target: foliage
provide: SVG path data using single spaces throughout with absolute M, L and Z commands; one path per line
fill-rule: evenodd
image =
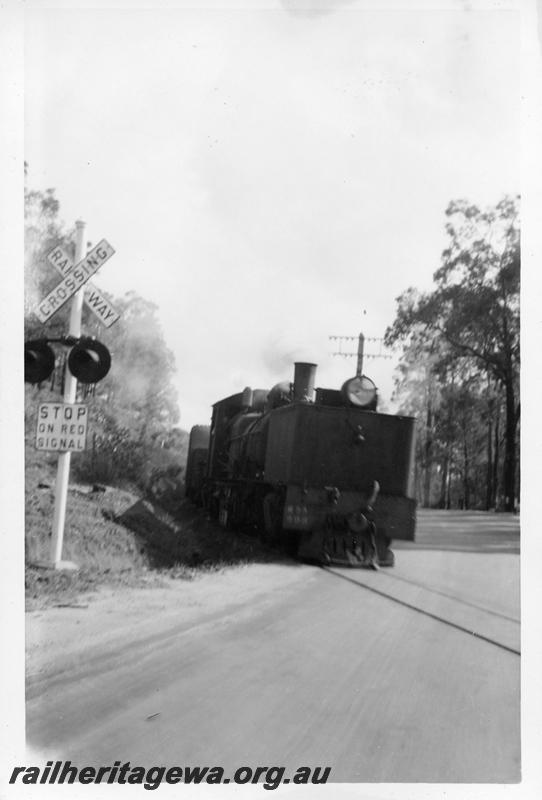
M 50 188 L 43 192 L 29 189 L 25 184 L 24 199 L 25 227 L 25 260 L 24 277 L 25 299 L 25 338 L 38 338 L 45 335 L 58 335 L 66 331 L 69 313 L 67 308 L 60 310 L 47 326 L 43 326 L 31 312 L 39 300 L 49 292 L 60 279 L 46 260 L 46 256 L 55 245 L 61 244 L 72 256 L 75 252 L 74 231 L 67 231 L 59 216 L 60 205 L 55 195 L 55 190 Z
M 519 198 L 506 197 L 493 208 L 483 210 L 462 200 L 450 203 L 446 211 L 449 246 L 443 251 L 441 267 L 434 273 L 435 290 L 424 294 L 411 287 L 397 299 L 397 317 L 386 333 L 386 344 L 404 342 L 404 353 L 396 394 L 415 406 L 423 422 L 418 448 L 419 466 L 424 473 L 423 488 L 419 486 L 420 498 L 426 506 L 434 502 L 434 478 L 440 477 L 439 505 L 451 503 L 450 485 L 453 475 L 462 488 L 457 502 L 468 507 L 474 502 L 489 507 L 496 504 L 499 484 L 505 509 L 513 510 L 517 493 L 517 431 L 519 420 L 520 313 L 519 306 L 520 277 Z M 498 425 L 504 416 L 504 434 Z
M 89 429 L 86 452 L 73 456 L 74 477 L 92 482 L 137 484 L 143 490 L 151 490 L 162 469 L 181 473 L 186 459 L 186 433 L 175 428 L 179 418 L 176 393 L 171 381 L 175 367 L 172 352 L 166 347 L 154 304 L 130 291 L 122 298 L 114 298 L 103 292 L 121 314 L 120 321 L 106 330 L 88 308 L 83 310 L 82 331 L 104 343 L 111 352 L 112 366 L 108 375 L 92 389 L 90 398 L 83 385 L 78 387 L 78 401 L 89 401 Z M 38 298 L 43 296 L 60 280 L 46 260 L 47 252 L 59 244 L 74 256 L 74 231 L 67 231 L 59 219 L 59 203 L 52 188 L 43 192 L 25 189 L 25 336 L 27 340 L 44 336 L 54 338 L 68 333 L 69 304 L 44 325 L 38 322 L 32 312 Z M 35 400 L 27 405 L 27 434 L 35 426 L 36 402 L 59 398 L 66 355 L 57 344 L 58 358 L 54 376 L 41 387 L 28 390 Z M 168 456 L 164 461 L 163 452 L 166 447 Z

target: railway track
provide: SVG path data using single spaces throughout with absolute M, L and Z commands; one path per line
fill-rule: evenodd
M 378 595 L 390 602 L 397 603 L 415 613 L 423 615 L 491 645 L 519 656 L 521 652 L 520 645 L 520 619 L 466 598 L 460 594 L 453 594 L 440 588 L 426 584 L 386 570 L 381 570 L 376 573 L 346 569 L 330 566 L 322 566 L 322 570 L 354 585 L 365 591 Z

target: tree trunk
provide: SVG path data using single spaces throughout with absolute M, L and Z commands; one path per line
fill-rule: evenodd
M 440 496 L 438 506 L 442 509 L 446 508 L 446 490 L 448 482 L 449 460 L 449 456 L 447 452 L 443 460 L 441 481 Z
M 506 384 L 506 409 L 505 432 L 505 447 L 503 477 L 503 484 L 505 499 L 504 511 L 515 511 L 516 464 L 516 425 L 517 427 L 515 395 L 512 379 L 510 377 Z
M 493 404 L 490 404 L 488 417 L 487 438 L 487 460 L 486 483 L 486 495 L 485 506 L 488 511 L 492 506 L 492 500 L 494 492 L 493 489 L 493 468 L 492 445 L 492 439 L 493 435 L 491 413 L 492 415 Z
M 432 427 L 432 410 L 431 401 L 429 398 L 428 402 L 426 420 L 426 433 L 424 457 L 424 464 L 425 468 L 424 479 L 423 502 L 424 507 L 429 508 L 430 504 L 432 453 L 432 440 L 433 436 Z
M 464 433 L 463 438 L 463 480 L 464 508 L 467 509 L 470 507 L 470 497 L 469 474 L 469 456 L 466 431 L 467 433 L 467 427 L 464 420 L 464 425 L 463 429 Z
M 499 442 L 500 432 L 500 404 L 496 403 L 496 415 L 494 433 L 493 467 L 493 492 L 492 505 L 496 510 L 498 507 L 499 479 L 500 440 Z

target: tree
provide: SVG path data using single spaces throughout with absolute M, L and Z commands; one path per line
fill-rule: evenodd
M 401 399 L 400 413 L 418 417 L 418 434 L 416 440 L 415 481 L 418 496 L 423 506 L 427 507 L 431 505 L 433 474 L 437 446 L 435 424 L 435 411 L 440 401 L 440 389 L 434 367 L 434 357 L 431 346 L 424 337 L 413 332 L 408 345 L 404 350 L 402 362 L 398 369 L 398 375 L 395 380 L 395 399 Z
M 120 321 L 106 330 L 87 307 L 83 306 L 82 331 L 102 341 L 112 353 L 111 372 L 92 390 L 93 398 L 89 406 L 89 446 L 87 452 L 78 456 L 74 466 L 80 477 L 92 480 L 113 480 L 125 478 L 147 488 L 149 476 L 167 461 L 168 469 L 175 469 L 174 458 L 186 456 L 183 435 L 173 433 L 179 418 L 176 392 L 171 380 L 175 370 L 173 355 L 165 343 L 157 314 L 157 306 L 132 292 L 119 299 L 102 292 L 121 313 Z M 74 231 L 67 231 L 59 218 L 60 205 L 52 188 L 43 192 L 25 189 L 25 339 L 42 337 L 57 338 L 68 333 L 69 303 L 44 324 L 40 323 L 32 312 L 36 304 L 60 279 L 46 259 L 47 253 L 58 244 L 74 257 Z M 49 400 L 52 390 L 61 391 L 64 359 L 61 355 L 57 360 L 56 379 L 40 387 L 27 387 L 27 431 L 33 429 L 37 394 L 42 393 L 41 400 Z M 78 386 L 78 400 L 86 399 L 89 387 Z M 163 458 L 165 443 L 169 444 L 168 459 Z
M 515 509 L 517 453 L 517 431 L 520 413 L 519 388 L 520 343 L 519 338 L 520 245 L 519 240 L 519 198 L 504 197 L 495 207 L 483 211 L 463 200 L 451 202 L 446 211 L 449 245 L 442 254 L 442 264 L 434 274 L 435 290 L 421 295 L 411 288 L 398 298 L 397 316 L 393 324 L 386 332 L 385 342 L 390 346 L 398 341 L 408 342 L 414 334 L 425 339 L 437 355 L 436 366 L 443 374 L 453 366 L 476 372 L 492 380 L 504 395 L 505 419 L 505 446 L 503 476 L 504 503 L 506 511 Z
M 128 292 L 123 299 L 115 298 L 115 305 L 121 314 L 121 321 L 100 336 L 111 351 L 115 366 L 99 386 L 98 399 L 110 408 L 115 408 L 115 412 L 140 442 L 151 442 L 162 436 L 166 439 L 179 418 L 176 392 L 171 382 L 175 369 L 173 354 L 166 346 L 157 316 L 157 306 L 132 292 Z
M 148 488 L 151 476 L 163 462 L 162 449 L 171 439 L 173 430 L 179 419 L 176 391 L 171 381 L 175 368 L 172 352 L 166 346 L 158 319 L 156 305 L 133 292 L 129 292 L 122 298 L 114 298 L 114 304 L 122 316 L 110 329 L 98 331 L 99 322 L 89 313 L 83 327 L 88 333 L 99 336 L 111 352 L 112 364 L 110 372 L 96 387 L 90 409 L 89 423 L 94 431 L 88 452 L 81 460 L 81 469 L 93 474 L 93 480 L 111 481 L 122 478 Z
M 24 271 L 25 305 L 25 338 L 37 338 L 45 334 L 54 335 L 64 331 L 69 314 L 69 308 L 61 309 L 46 326 L 42 325 L 32 313 L 39 300 L 45 296 L 60 279 L 46 259 L 46 256 L 55 245 L 60 244 L 65 250 L 73 255 L 75 251 L 74 230 L 68 231 L 59 217 L 60 204 L 52 187 L 44 191 L 30 190 L 25 184 L 24 197 L 25 232 L 24 251 L 25 256 Z

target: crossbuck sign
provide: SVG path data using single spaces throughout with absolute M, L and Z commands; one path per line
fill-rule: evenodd
M 120 318 L 120 314 L 113 306 L 99 291 L 90 281 L 85 285 L 84 294 L 84 300 L 87 306 L 97 317 L 105 327 L 109 328 Z M 74 263 L 68 254 L 58 245 L 47 256 L 47 260 L 59 273 L 65 277 L 73 271 Z
M 64 279 L 39 303 L 34 311 L 42 323 L 47 322 L 98 270 L 115 252 L 111 245 L 103 238 L 81 261 L 68 269 L 67 265 Z

